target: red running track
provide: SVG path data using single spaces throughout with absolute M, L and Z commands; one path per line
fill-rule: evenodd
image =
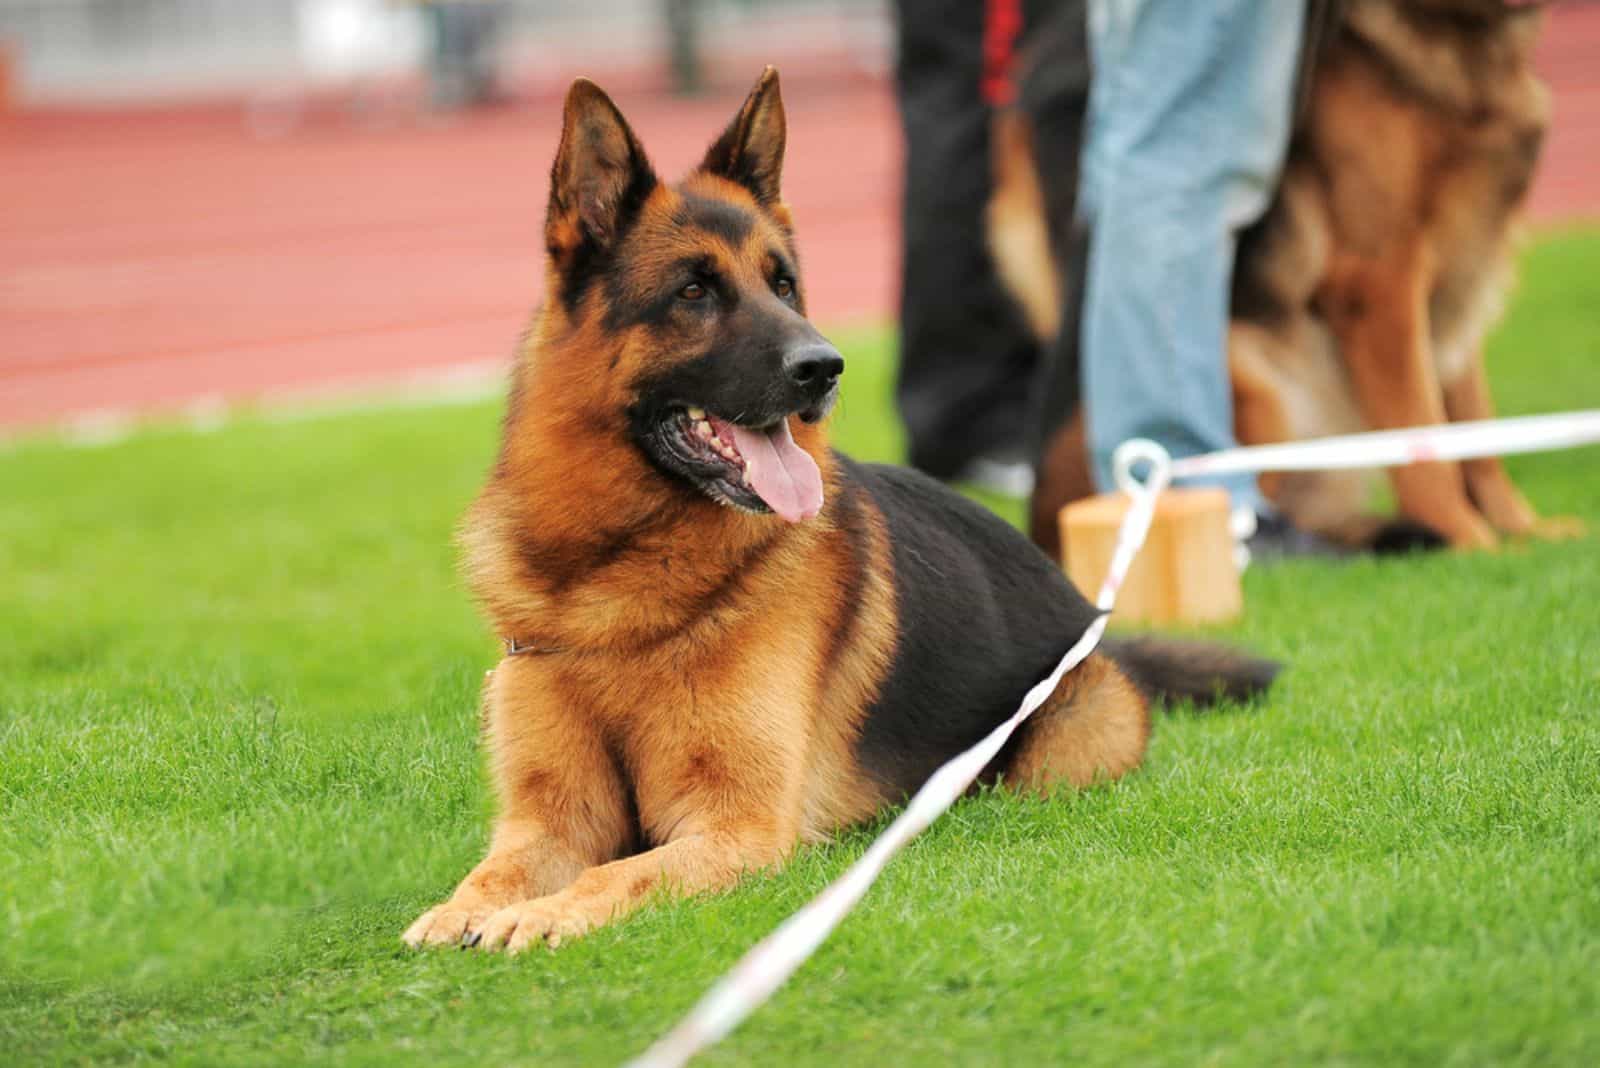
M 272 391 L 367 383 L 505 358 L 541 290 L 540 228 L 560 104 L 544 101 L 439 125 L 412 121 L 377 129 L 325 114 L 284 138 L 264 139 L 252 134 L 237 109 L 198 107 L 113 113 L 40 113 L 12 116 L 0 125 L 0 426 L 46 425 L 96 410 L 170 411 L 200 399 L 243 400 Z M 892 97 L 885 85 L 859 79 L 824 87 L 792 80 L 787 98 L 791 133 L 785 188 L 797 218 L 813 316 L 827 324 L 886 319 L 895 311 L 900 134 Z M 1532 200 L 1537 221 L 1600 218 L 1600 63 L 1600 4 L 1555 8 L 1540 59 L 1556 95 L 1556 123 Z M 687 169 L 738 105 L 738 93 L 688 103 L 621 93 L 618 99 L 664 174 Z

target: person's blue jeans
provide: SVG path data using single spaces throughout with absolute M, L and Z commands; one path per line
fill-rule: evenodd
M 1301 0 L 1090 0 L 1090 34 L 1094 71 L 1079 206 L 1091 229 L 1082 320 L 1083 397 L 1092 467 L 1101 490 L 1111 489 L 1111 456 L 1122 440 L 1151 437 L 1177 457 L 1235 445 L 1226 349 L 1229 298 L 1236 232 L 1264 212 L 1283 162 L 1291 126 L 1295 78 L 1305 5 Z M 1259 490 L 1250 475 L 1216 480 L 1230 491 L 1236 507 L 1262 508 Z

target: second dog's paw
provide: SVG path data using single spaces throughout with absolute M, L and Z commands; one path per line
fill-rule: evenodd
M 1459 524 L 1447 534 L 1447 540 L 1451 549 L 1458 552 L 1497 551 L 1500 547 L 1500 538 L 1489 524 L 1474 515 Z
M 1588 533 L 1588 527 L 1584 520 L 1569 516 L 1539 517 L 1533 523 L 1528 536 L 1536 540 L 1551 541 L 1573 540 L 1585 537 Z

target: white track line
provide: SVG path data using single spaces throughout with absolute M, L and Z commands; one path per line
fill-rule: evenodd
M 103 408 L 74 413 L 55 424 L 0 429 L 0 451 L 38 443 L 85 449 L 104 448 L 122 442 L 143 431 L 177 427 L 199 434 L 215 432 L 240 421 L 284 423 L 362 412 L 471 404 L 496 399 L 504 394 L 510 363 L 505 360 L 486 360 L 421 370 L 398 376 L 347 378 L 314 385 L 273 388 L 231 398 L 219 393 L 204 393 L 169 408 Z

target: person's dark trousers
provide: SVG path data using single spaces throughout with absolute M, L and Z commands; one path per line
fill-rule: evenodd
M 952 478 L 977 457 L 1004 454 L 1021 457 L 1029 385 L 1038 352 L 1019 310 L 1001 286 L 987 248 L 983 218 L 990 191 L 989 109 L 981 92 L 986 5 L 982 0 L 898 0 L 897 86 L 906 142 L 898 404 L 908 432 L 911 464 L 937 477 Z

